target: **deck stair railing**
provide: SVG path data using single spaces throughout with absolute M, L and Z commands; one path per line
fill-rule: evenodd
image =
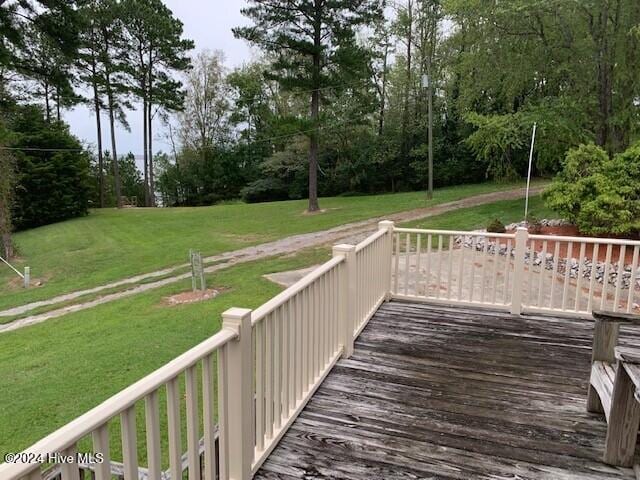
M 390 292 L 393 222 L 380 222 L 379 230 L 357 245 L 336 245 L 331 259 L 255 310 L 233 308 L 223 313 L 222 329 L 216 334 L 26 449 L 13 462 L 0 465 L 0 480 L 43 479 L 77 480 L 81 478 L 138 480 L 142 478 L 151 480 L 182 479 L 185 468 L 190 480 L 246 480 L 257 471 L 339 358 L 351 356 L 354 340 Z

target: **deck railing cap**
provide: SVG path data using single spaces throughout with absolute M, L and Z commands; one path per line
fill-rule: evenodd
M 333 252 L 338 252 L 345 253 L 352 252 L 356 247 L 355 245 L 345 244 L 339 244 L 333 246 Z
M 240 320 L 246 316 L 251 314 L 251 310 L 244 308 L 233 307 L 226 310 L 222 315 L 224 319 L 235 320 Z

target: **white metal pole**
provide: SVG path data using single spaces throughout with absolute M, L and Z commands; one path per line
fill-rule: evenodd
M 527 179 L 526 191 L 525 202 L 525 207 L 524 218 L 528 223 L 528 210 L 529 196 L 530 184 L 532 168 L 532 164 L 534 148 L 535 139 L 536 135 L 537 123 L 534 123 L 531 143 L 530 150 L 528 170 Z

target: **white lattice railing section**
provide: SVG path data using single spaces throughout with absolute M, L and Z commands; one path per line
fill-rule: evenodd
M 185 470 L 190 480 L 249 479 L 267 457 L 339 358 L 351 356 L 354 341 L 390 290 L 393 223 L 381 221 L 380 230 L 356 246 L 340 245 L 334 247 L 333 258 L 254 311 L 232 307 L 223 314 L 223 327 L 220 332 L 25 450 L 24 462 L 0 465 L 1 480 L 42 479 L 78 480 L 91 474 L 98 480 L 109 480 L 113 478 L 158 480 L 182 479 Z M 102 456 L 101 461 L 58 461 L 47 454 L 75 455 L 78 450 Z M 120 436 L 108 434 L 120 424 Z M 137 418 L 136 411 L 144 411 L 144 420 Z M 43 472 L 44 463 L 54 463 Z

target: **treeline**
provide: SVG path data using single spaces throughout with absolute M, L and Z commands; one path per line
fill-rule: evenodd
M 278 1 L 252 1 L 244 12 L 253 25 L 234 32 L 265 52 L 262 59 L 229 73 L 224 70 L 221 54 L 202 55 L 186 83 L 187 105 L 177 121 L 176 149 L 161 161 L 158 191 L 165 205 L 201 205 L 241 195 L 247 202 L 310 197 L 309 209 L 317 208 L 314 192 L 324 195 L 353 194 L 426 188 L 428 177 L 428 102 L 430 90 L 422 86 L 425 75 L 433 95 L 433 182 L 438 186 L 489 179 L 508 180 L 525 175 L 532 125 L 539 124 L 533 174 L 553 175 L 558 171 L 569 148 L 594 141 L 611 155 L 625 150 L 637 137 L 640 87 L 640 3 L 620 0 L 581 2 L 516 0 L 504 2 L 405 0 L 385 9 L 376 1 L 296 2 Z
M 538 123 L 534 174 L 556 174 L 569 148 L 594 141 L 610 156 L 623 151 L 637 139 L 640 90 L 640 3 L 618 0 L 583 2 L 515 0 L 497 2 L 462 0 L 404 0 L 388 4 L 376 0 L 292 1 L 249 1 L 243 12 L 251 24 L 233 32 L 262 52 L 261 58 L 229 71 L 221 51 L 194 53 L 180 23 L 160 0 L 65 0 L 0 2 L 0 97 L 3 122 L 0 145 L 16 148 L 19 135 L 11 131 L 26 104 L 38 104 L 43 126 L 77 145 L 61 154 L 76 166 L 87 165 L 73 183 L 89 201 L 67 214 L 86 212 L 87 206 L 118 206 L 125 196 L 137 196 L 141 205 L 203 205 L 240 197 L 250 201 L 309 198 L 309 211 L 319 208 L 317 196 L 372 193 L 427 188 L 430 146 L 433 152 L 433 183 L 437 186 L 494 179 L 512 179 L 525 174 L 532 125 Z M 61 152 L 17 149 L 2 151 L 3 173 L 16 166 L 14 175 L 3 175 L 0 192 L 13 192 L 13 204 L 4 195 L 0 203 L 23 211 L 21 158 L 31 158 L 34 165 L 55 162 Z M 70 137 L 60 114 L 82 101 L 95 111 L 97 149 L 91 154 Z M 118 155 L 117 126 L 127 127 L 132 105 L 143 123 L 143 172 L 137 171 L 133 157 Z M 160 153 L 154 145 L 160 120 L 168 149 Z M 47 223 L 45 217 L 25 222 L 16 214 L 17 227 Z M 432 97 L 432 142 L 429 146 L 429 102 Z M 102 130 L 110 140 L 102 145 Z

